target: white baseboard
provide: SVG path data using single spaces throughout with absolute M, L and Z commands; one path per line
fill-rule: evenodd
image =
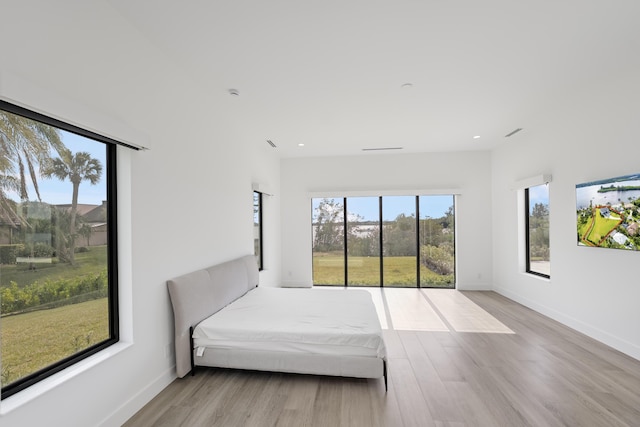
M 463 284 L 458 284 L 456 285 L 456 289 L 462 291 L 490 291 L 494 289 L 490 283 L 465 283 Z
M 546 316 L 611 347 L 635 359 L 640 360 L 640 347 L 613 335 L 598 328 L 562 313 L 549 307 L 540 304 L 527 298 L 500 287 L 493 287 L 494 291 L 506 297 Z
M 281 283 L 281 287 L 286 288 L 310 288 L 314 285 L 312 283 L 300 281 L 284 281 Z
M 99 424 L 99 426 L 106 427 L 118 427 L 122 425 L 137 412 L 154 398 L 158 394 L 177 378 L 175 366 L 172 366 L 146 387 L 133 396 L 119 407 L 110 415 Z

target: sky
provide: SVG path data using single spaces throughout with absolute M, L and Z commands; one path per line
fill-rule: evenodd
M 104 143 L 95 141 L 66 131 L 60 131 L 61 138 L 66 147 L 74 153 L 81 151 L 89 152 L 91 157 L 99 160 L 103 167 L 102 176 L 100 182 L 95 185 L 91 185 L 88 181 L 83 181 L 80 185 L 78 203 L 100 205 L 106 198 L 106 147 Z M 38 172 L 38 184 L 42 201 L 51 204 L 71 204 L 72 184 L 69 180 L 61 181 L 56 178 L 47 179 L 40 177 Z M 29 177 L 28 182 L 29 200 L 38 200 Z M 14 193 L 9 195 L 15 202 L 20 200 L 18 194 Z
M 400 213 L 404 213 L 406 216 L 415 215 L 415 196 L 383 196 L 383 220 L 394 220 Z M 430 195 L 428 196 L 420 196 L 420 217 L 424 218 L 428 216 L 432 218 L 442 218 L 453 203 L 453 195 Z M 347 208 L 349 213 L 358 215 L 366 220 L 377 221 L 379 218 L 379 212 L 378 197 L 347 197 Z M 312 206 L 314 210 L 323 199 L 319 198 L 313 200 Z M 335 200 L 342 205 L 343 199 L 341 198 L 336 198 Z
M 548 184 L 543 184 L 536 186 L 529 188 L 529 208 L 531 214 L 534 206 L 539 203 L 548 206 L 549 204 L 549 189 Z

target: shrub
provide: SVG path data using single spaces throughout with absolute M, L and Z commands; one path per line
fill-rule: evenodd
M 451 275 L 454 271 L 454 255 L 448 250 L 446 246 L 440 247 L 429 245 L 423 245 L 420 250 L 420 259 L 421 263 L 434 272 L 441 275 Z
M 107 293 L 107 272 L 103 271 L 97 274 L 81 277 L 74 279 L 46 280 L 42 283 L 38 282 L 19 288 L 17 284 L 12 281 L 9 286 L 0 289 L 0 311 L 3 315 L 18 312 L 56 307 L 105 297 Z
M 16 264 L 16 258 L 19 252 L 23 249 L 24 245 L 18 244 L 10 244 L 6 245 L 0 245 L 0 264 Z
M 32 243 L 21 245 L 20 244 L 21 248 L 18 253 L 18 256 L 25 257 L 43 257 L 45 258 L 52 257 L 54 253 L 55 249 L 48 244 L 40 242 Z

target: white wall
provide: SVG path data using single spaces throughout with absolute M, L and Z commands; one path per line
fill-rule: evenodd
M 640 280 L 638 274 L 640 253 L 609 249 L 577 247 L 575 184 L 640 172 L 640 144 L 639 139 L 640 95 L 639 68 L 630 67 L 577 90 L 558 95 L 557 102 L 525 126 L 525 131 L 493 153 L 493 211 L 502 213 L 493 217 L 493 254 L 495 290 L 635 357 L 640 359 Z M 510 187 L 515 181 L 542 173 L 554 175 L 550 187 L 550 218 L 551 280 L 546 281 L 518 272 L 517 252 L 519 247 L 516 194 Z
M 282 273 L 284 281 L 294 284 L 312 284 L 311 229 L 311 198 L 313 192 L 332 192 L 339 196 L 348 192 L 353 193 L 373 191 L 395 192 L 399 194 L 412 195 L 414 190 L 438 191 L 443 190 L 452 190 L 460 194 L 456 201 L 457 219 L 457 288 L 462 289 L 489 289 L 491 285 L 492 268 L 491 261 L 491 191 L 490 152 L 462 152 L 456 153 L 404 154 L 377 154 L 354 157 L 302 158 L 281 160 L 282 216 Z
M 357 158 L 289 159 L 279 164 L 270 151 L 238 138 L 234 128 L 240 111 L 216 82 L 200 82 L 144 39 L 103 2 L 28 0 L 3 0 L 0 39 L 4 40 L 0 65 L 0 94 L 8 93 L 32 107 L 111 136 L 148 146 L 151 150 L 138 153 L 120 149 L 120 207 L 124 216 L 120 221 L 123 336 L 130 345 L 43 392 L 26 393 L 22 404 L 0 403 L 0 422 L 3 426 L 48 425 L 82 426 L 118 425 L 173 379 L 173 360 L 163 356 L 171 340 L 172 317 L 165 282 L 168 278 L 253 251 L 251 183 L 258 182 L 275 195 L 265 200 L 265 271 L 260 275 L 263 285 L 276 285 L 282 281 L 311 282 L 310 191 L 335 190 L 458 189 L 458 286 L 462 289 L 489 288 L 493 280 L 497 290 L 638 356 L 640 287 L 633 281 L 639 254 L 575 247 L 574 183 L 638 171 L 639 144 L 637 136 L 640 90 L 632 72 L 612 79 L 557 107 L 520 137 L 493 153 L 441 153 L 417 155 L 376 155 Z M 546 283 L 519 274 L 514 259 L 518 243 L 514 215 L 516 209 L 511 181 L 546 171 L 554 175 L 551 193 L 552 282 Z
M 173 358 L 164 354 L 172 339 L 172 314 L 165 281 L 174 276 L 253 252 L 252 219 L 252 182 L 267 184 L 275 193 L 279 192 L 279 161 L 267 150 L 237 137 L 234 128 L 239 111 L 223 88 L 197 81 L 186 69 L 180 69 L 130 27 L 105 2 L 27 0 L 3 1 L 0 37 L 4 42 L 0 66 L 0 93 L 31 107 L 113 137 L 147 146 L 151 150 L 136 152 L 119 148 L 121 187 L 119 192 L 121 256 L 120 267 L 123 341 L 130 344 L 111 356 L 55 377 L 69 376 L 65 381 L 47 381 L 0 402 L 0 422 L 1 426 L 54 425 L 76 426 L 119 425 L 174 378 Z M 266 269 L 260 277 L 267 284 L 279 283 L 279 201 L 276 197 L 265 202 L 265 219 L 270 225 L 265 237 Z

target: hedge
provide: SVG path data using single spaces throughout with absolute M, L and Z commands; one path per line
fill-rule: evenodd
M 56 307 L 104 297 L 107 295 L 108 283 L 106 270 L 100 273 L 72 279 L 63 279 L 54 281 L 47 279 L 42 283 L 37 281 L 21 288 L 13 280 L 9 286 L 0 289 L 0 314 L 5 315 L 15 313 Z

